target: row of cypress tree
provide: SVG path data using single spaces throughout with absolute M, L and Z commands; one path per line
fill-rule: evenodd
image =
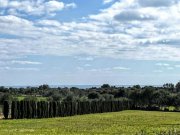
M 77 115 L 80 115 L 94 113 L 114 112 L 119 111 L 126 110 L 131 108 L 131 104 L 130 102 L 125 100 L 126 101 L 102 101 L 82 102 L 48 102 L 42 101 L 38 102 L 32 101 L 12 101 L 11 108 L 11 117 L 12 119 L 35 118 L 42 118 L 61 117 Z M 9 107 L 9 104 L 6 102 L 4 105 L 5 108 Z M 9 113 L 6 108 L 6 115 L 7 117 L 7 113 Z

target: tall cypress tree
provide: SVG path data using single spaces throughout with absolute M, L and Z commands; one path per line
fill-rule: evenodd
M 53 102 L 49 102 L 49 116 L 50 118 L 53 117 Z
M 8 101 L 4 101 L 3 110 L 3 112 L 5 119 L 8 119 L 9 111 L 9 102 Z
M 18 115 L 17 118 L 20 119 L 21 117 L 21 110 L 20 105 L 20 101 L 17 101 L 17 111 Z
M 27 105 L 26 103 L 27 107 L 27 118 L 31 118 L 31 114 L 32 112 L 31 113 L 32 109 L 31 108 L 30 101 L 26 101 Z
M 50 103 L 46 102 L 46 113 L 45 117 L 48 118 L 49 116 L 49 104 Z
M 36 111 L 37 113 L 36 101 L 31 101 L 30 103 L 32 111 L 31 114 L 31 118 L 37 118 L 36 113 L 37 115 Z
M 57 102 L 54 101 L 53 104 L 53 117 L 57 117 Z
M 18 117 L 18 105 L 17 107 L 18 101 L 15 101 L 14 114 L 14 118 L 17 119 Z
M 44 113 L 45 111 L 44 108 L 45 110 L 44 106 L 44 102 L 42 101 L 40 101 L 40 105 L 41 113 L 41 118 L 44 118 Z
M 20 118 L 23 119 L 24 117 L 23 118 L 24 110 L 23 101 L 20 101 L 20 109 L 21 113 Z
M 41 103 L 39 102 L 37 102 L 37 118 L 41 118 Z
M 12 101 L 11 108 L 11 118 L 14 119 L 15 119 L 15 101 Z
M 61 112 L 60 109 L 60 102 L 57 102 L 57 117 L 59 117 Z

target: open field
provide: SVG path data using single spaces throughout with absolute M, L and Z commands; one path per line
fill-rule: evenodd
M 45 135 L 74 134 L 83 135 L 90 134 L 88 135 L 97 134 L 112 134 L 112 135 L 116 134 L 133 135 L 137 133 L 142 134 L 153 134 L 162 132 L 166 132 L 174 130 L 179 135 L 180 133 L 180 114 L 172 112 L 158 112 L 138 111 L 122 111 L 122 112 L 95 114 L 77 116 L 69 117 L 45 119 L 17 120 L 0 120 L 0 135 L 12 135 L 14 134 L 19 135 L 32 134 Z

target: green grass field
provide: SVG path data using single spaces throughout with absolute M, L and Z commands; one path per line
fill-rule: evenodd
M 180 133 L 180 113 L 168 112 L 159 112 L 137 111 L 122 111 L 122 112 L 95 114 L 76 116 L 71 117 L 55 118 L 46 119 L 16 120 L 0 120 L 0 135 L 29 135 L 33 134 L 40 135 L 69 135 L 73 134 L 74 135 L 96 135 L 94 134 L 101 135 L 108 134 L 117 135 L 121 134 L 126 135 L 133 135 L 135 134 L 142 135 L 148 134 L 152 135 L 160 133 L 167 132 L 167 134 L 169 130 L 174 131 L 173 135 L 175 135 L 175 132 L 179 135 Z

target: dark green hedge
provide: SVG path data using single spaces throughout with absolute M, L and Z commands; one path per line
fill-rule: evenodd
M 11 108 L 11 118 L 14 119 L 18 119 L 29 118 L 27 119 L 34 118 L 44 118 L 61 117 L 77 115 L 89 114 L 94 113 L 114 112 L 119 111 L 126 110 L 131 108 L 131 104 L 129 101 L 123 100 L 125 101 L 102 101 L 82 102 L 48 102 L 42 101 L 38 102 L 32 101 L 12 101 Z M 9 104 L 8 102 L 4 102 L 4 114 L 5 118 L 8 118 L 9 110 Z

